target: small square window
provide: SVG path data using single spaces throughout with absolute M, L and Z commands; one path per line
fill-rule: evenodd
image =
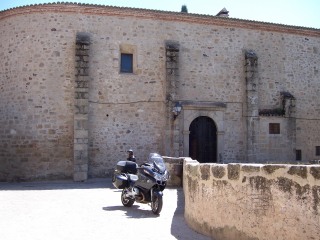
M 316 156 L 320 156 L 320 146 L 316 146 Z
M 300 150 L 296 150 L 296 159 L 297 161 L 301 161 L 302 159 L 302 151 Z
M 280 134 L 280 123 L 269 123 L 269 134 Z
M 121 53 L 121 65 L 120 72 L 125 73 L 133 73 L 133 54 L 123 53 Z

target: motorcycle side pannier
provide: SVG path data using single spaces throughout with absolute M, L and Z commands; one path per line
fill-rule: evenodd
M 117 164 L 116 168 L 119 172 L 124 173 L 136 174 L 137 172 L 137 164 L 135 162 L 129 161 L 119 161 Z
M 129 186 L 128 178 L 124 175 L 123 175 L 120 173 L 115 171 L 114 175 L 113 176 L 112 182 L 115 188 L 120 189 L 124 189 L 124 188 Z

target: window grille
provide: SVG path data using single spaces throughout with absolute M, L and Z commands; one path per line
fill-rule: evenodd
M 302 151 L 300 150 L 296 150 L 296 159 L 297 161 L 301 161 L 302 159 Z
M 269 123 L 269 134 L 280 134 L 280 123 Z
M 316 156 L 320 156 L 320 146 L 316 146 Z

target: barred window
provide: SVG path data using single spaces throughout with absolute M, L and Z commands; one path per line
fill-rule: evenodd
M 280 123 L 269 123 L 269 134 L 280 134 Z
M 301 161 L 302 159 L 302 151 L 300 150 L 296 150 L 296 159 L 297 161 Z
M 316 156 L 320 156 L 320 146 L 316 146 Z

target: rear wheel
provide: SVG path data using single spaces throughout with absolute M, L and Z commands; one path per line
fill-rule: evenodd
M 127 192 L 129 191 L 125 188 L 126 189 L 123 189 L 121 196 L 121 200 L 122 204 L 126 207 L 130 207 L 134 204 L 135 200 L 129 197 L 127 197 Z
M 157 194 L 154 194 L 151 205 L 152 211 L 154 214 L 159 215 L 162 209 L 163 204 L 163 200 L 162 195 L 155 193 Z

